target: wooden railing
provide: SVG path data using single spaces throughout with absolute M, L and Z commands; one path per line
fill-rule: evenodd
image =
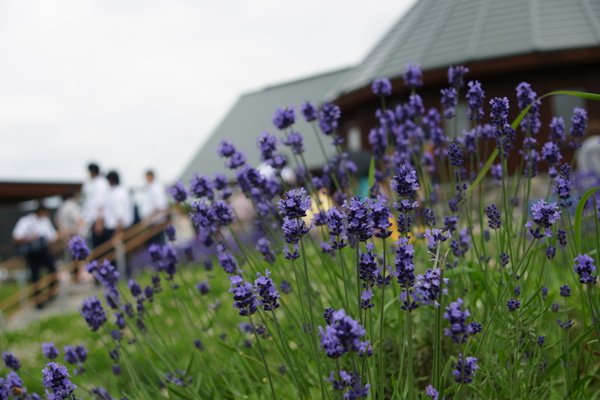
M 141 222 L 127 229 L 124 233 L 119 244 L 110 240 L 92 250 L 90 255 L 86 261 L 73 261 L 66 264 L 56 271 L 43 277 L 36 282 L 28 285 L 0 302 L 0 314 L 6 316 L 10 312 L 21 306 L 31 303 L 36 304 L 42 303 L 55 295 L 55 286 L 59 281 L 59 274 L 66 271 L 70 273 L 80 267 L 93 260 L 102 259 L 114 260 L 117 253 L 116 245 L 121 244 L 126 254 L 139 248 L 149 241 L 152 238 L 164 230 L 168 222 L 166 220 L 162 222 L 150 225 L 144 222 Z

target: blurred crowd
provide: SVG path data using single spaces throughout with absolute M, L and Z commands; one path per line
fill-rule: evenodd
M 145 171 L 146 184 L 143 189 L 141 207 L 136 202 L 132 192 L 122 185 L 119 173 L 113 170 L 104 174 L 97 163 L 90 163 L 87 168 L 89 176 L 80 193 L 64 196 L 61 204 L 54 215 L 53 222 L 50 217 L 50 210 L 41 202 L 34 211 L 20 218 L 13 229 L 12 236 L 18 253 L 25 258 L 30 274 L 32 284 L 38 281 L 44 268 L 53 274 L 56 270 L 55 255 L 60 249 L 64 249 L 71 238 L 75 236 L 86 237 L 93 250 L 109 242 L 116 247 L 122 242 L 125 231 L 134 224 L 141 221 L 148 225 L 160 224 L 169 217 L 169 203 L 165 187 L 157 181 L 154 170 Z M 81 271 L 75 269 L 73 275 L 75 281 L 79 280 Z M 155 241 L 163 241 L 162 233 L 151 240 Z M 50 291 L 56 291 L 56 286 L 51 286 Z M 50 293 L 50 299 L 56 293 Z

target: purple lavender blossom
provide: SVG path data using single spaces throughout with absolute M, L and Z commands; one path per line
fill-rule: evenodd
M 483 119 L 484 115 L 484 108 L 485 94 L 483 90 L 479 81 L 471 81 L 467 83 L 468 89 L 466 96 L 468 105 L 467 113 L 469 120 L 475 121 L 479 121 Z
M 297 244 L 300 240 L 309 230 L 305 223 L 302 219 L 291 219 L 285 216 L 282 226 L 285 241 L 289 244 Z
M 488 225 L 490 229 L 495 230 L 500 228 L 501 226 L 501 216 L 500 211 L 496 205 L 494 204 L 490 204 L 492 205 L 485 207 L 485 212 L 488 218 Z
M 183 182 L 179 181 L 172 186 L 167 189 L 169 193 L 176 202 L 184 202 L 187 198 L 187 192 Z
M 533 134 L 537 134 L 541 128 L 540 111 L 540 102 L 537 98 L 537 93 L 532 89 L 530 84 L 523 82 L 516 87 L 517 97 L 517 104 L 519 109 L 522 110 L 531 104 L 530 110 L 520 123 L 521 129 L 531 132 Z
M 197 284 L 196 287 L 200 294 L 205 295 L 209 293 L 210 291 L 210 285 L 207 280 L 203 281 L 202 281 Z
M 344 370 L 338 370 L 339 377 L 339 381 L 335 376 L 334 372 L 332 371 L 328 379 L 332 384 L 333 389 L 342 392 L 342 398 L 346 400 L 357 400 L 366 398 L 369 394 L 370 384 L 363 385 L 360 374 L 357 372 L 348 372 Z
M 415 64 L 407 64 L 405 71 L 403 75 L 404 82 L 406 86 L 412 89 L 415 89 L 423 85 L 422 78 L 422 72 L 420 66 Z
M 425 395 L 431 399 L 434 400 L 438 400 L 439 396 L 439 392 L 431 385 L 428 385 L 425 390 Z
M 451 248 L 452 252 L 455 257 L 461 257 L 465 255 L 470 247 L 471 241 L 469 232 L 468 228 L 464 228 L 460 230 L 458 240 L 452 238 L 451 244 Z
M 367 241 L 373 234 L 374 224 L 371 207 L 371 203 L 370 199 L 366 199 L 362 200 L 357 197 L 353 197 L 349 200 L 346 200 L 343 206 L 346 212 L 347 218 L 347 231 L 353 243 Z
M 542 146 L 541 153 L 541 157 L 551 165 L 556 165 L 561 161 L 562 157 L 560 150 L 558 146 L 555 142 L 547 142 Z
M 311 122 L 317 119 L 318 117 L 318 111 L 316 107 L 311 103 L 307 101 L 303 104 L 301 108 L 301 112 L 306 121 L 307 122 Z
M 253 291 L 252 283 L 244 281 L 242 277 L 238 275 L 235 275 L 230 277 L 231 286 L 229 292 L 233 294 L 234 303 L 234 307 L 238 309 L 241 316 L 249 316 L 255 313 L 259 304 Z
M 435 213 L 432 209 L 428 208 L 425 208 L 422 213 L 423 214 L 423 218 L 426 226 L 431 227 L 435 226 L 436 222 L 436 218 Z
M 59 356 L 59 352 L 58 350 L 55 346 L 53 342 L 44 342 L 46 343 L 42 343 L 42 352 L 43 356 L 49 359 L 54 359 Z
M 218 155 L 221 157 L 225 158 L 229 158 L 233 156 L 237 150 L 236 149 L 234 145 L 230 141 L 224 140 L 222 141 L 221 141 L 217 150 Z
M 341 112 L 340 108 L 336 105 L 332 103 L 325 102 L 319 112 L 319 126 L 325 135 L 330 135 L 335 132 L 338 126 L 339 120 L 341 116 Z
M 516 310 L 520 307 L 521 303 L 517 300 L 513 298 L 512 298 L 508 300 L 507 305 L 508 311 L 512 312 Z
M 6 380 L 3 386 L 9 394 L 20 393 L 24 393 L 25 391 L 24 384 L 22 380 L 16 372 L 12 371 L 6 375 Z M 11 397 L 7 397 L 8 400 Z
M 110 290 L 116 290 L 116 286 L 119 280 L 120 274 L 116 267 L 110 263 L 109 259 L 104 259 L 101 264 L 96 260 L 92 260 L 86 267 L 87 272 L 93 274 L 96 279 L 106 288 Z
M 270 272 L 267 268 L 263 277 L 260 273 L 257 273 L 257 277 L 254 283 L 254 289 L 260 298 L 260 303 L 265 311 L 273 311 L 280 306 L 278 301 L 280 296 L 270 276 Z
M 272 251 L 271 248 L 269 240 L 263 237 L 262 237 L 257 240 L 256 247 L 256 249 L 260 252 L 263 257 L 263 258 L 267 263 L 272 264 L 275 262 L 275 256 Z
M 418 182 L 416 172 L 413 167 L 409 164 L 402 164 L 397 167 L 394 174 L 392 181 L 392 186 L 393 190 L 397 193 L 399 197 L 404 198 L 412 199 L 416 196 L 416 192 L 420 187 Z
M 556 255 L 556 248 L 553 246 L 549 245 L 546 250 L 546 258 L 550 260 L 551 259 L 553 259 Z
M 387 206 L 387 201 L 384 197 L 380 196 L 372 200 L 371 205 L 372 217 L 374 225 L 374 235 L 379 238 L 386 238 L 390 236 L 392 232 L 388 228 L 392 225 L 390 221 L 391 215 L 389 208 Z
M 560 286 L 559 291 L 559 295 L 562 297 L 570 297 L 571 295 L 571 289 L 567 284 Z
M 390 96 L 392 92 L 392 86 L 390 80 L 387 78 L 378 78 L 373 81 L 371 88 L 374 95 L 383 97 Z
M 464 163 L 464 156 L 463 152 L 461 148 L 456 142 L 452 142 L 448 147 L 448 156 L 451 165 L 457 167 L 461 167 Z
M 453 375 L 457 383 L 466 384 L 471 383 L 473 379 L 472 378 L 475 372 L 478 368 L 477 362 L 477 358 L 473 357 L 469 357 L 463 358 L 463 354 L 459 354 L 459 356 L 453 372 Z
M 137 297 L 141 296 L 142 295 L 142 291 L 141 287 L 134 279 L 130 279 L 128 282 L 128 287 L 132 296 Z
M 97 331 L 107 320 L 106 315 L 103 308 L 101 303 L 96 296 L 87 298 L 83 301 L 83 305 L 81 311 L 82 315 L 92 331 Z
M 446 311 L 443 316 L 449 323 L 450 327 L 444 329 L 444 335 L 452 338 L 455 343 L 465 343 L 469 336 L 473 335 L 475 333 L 472 325 L 467 323 L 467 319 L 470 317 L 470 313 L 468 309 L 463 309 L 463 300 L 459 297 L 455 302 L 451 302 L 446 308 Z
M 426 239 L 428 244 L 428 248 L 431 250 L 435 249 L 439 244 L 447 240 L 450 236 L 448 231 L 435 228 L 431 229 L 426 229 L 424 234 L 424 238 Z
M 461 65 L 457 65 L 455 66 L 450 66 L 448 69 L 448 83 L 452 86 L 458 89 L 464 86 L 464 76 L 469 72 L 469 68 Z
M 574 138 L 580 138 L 584 136 L 585 130 L 587 126 L 587 114 L 586 110 L 582 108 L 577 107 L 573 109 L 573 114 L 571 118 L 572 126 L 571 124 L 570 133 Z
M 441 89 L 440 94 L 441 92 L 441 102 L 443 109 L 444 118 L 449 119 L 453 118 L 455 116 L 455 112 L 458 100 L 458 94 L 456 88 L 452 87 L 449 88 Z
M 276 110 L 272 120 L 274 126 L 280 130 L 284 130 L 294 124 L 295 120 L 295 115 L 293 107 L 286 107 L 284 108 L 279 108 Z
M 345 247 L 347 244 L 347 238 L 346 234 L 347 230 L 345 215 L 341 212 L 335 207 L 331 207 L 327 212 L 327 225 L 329 229 L 330 238 L 331 246 L 335 249 L 339 249 Z
M 293 154 L 299 155 L 303 153 L 304 151 L 303 136 L 297 132 L 293 131 L 288 134 L 286 139 L 284 140 L 284 144 L 290 148 Z
M 236 151 L 227 161 L 225 164 L 227 168 L 232 169 L 236 169 L 241 167 L 245 165 L 246 161 L 246 156 L 242 153 L 238 151 Z
M 368 288 L 372 287 L 375 283 L 377 279 L 378 263 L 377 262 L 374 244 L 370 242 L 366 244 L 366 252 L 360 252 L 359 257 L 358 265 L 359 273 L 359 278 L 363 283 L 363 287 Z
M 79 363 L 77 354 L 74 346 L 64 346 L 64 357 L 66 362 L 73 365 L 77 365 Z
M 51 361 L 42 371 L 42 375 L 43 377 L 42 382 L 48 393 L 48 399 L 53 400 L 69 399 L 76 387 L 71 381 L 67 368 Z
M 441 271 L 438 267 L 434 269 L 429 269 L 423 274 L 416 277 L 414 288 L 414 297 L 415 301 L 422 305 L 428 305 L 433 304 L 437 307 L 439 305 L 438 301 L 442 294 L 447 294 L 447 289 L 442 289 L 442 284 L 447 284 L 448 280 L 447 278 L 441 278 Z
M 497 97 L 490 100 L 490 104 L 491 108 L 490 116 L 494 124 L 498 129 L 501 128 L 508 123 L 509 100 L 506 97 L 500 98 Z
M 374 303 L 372 301 L 373 296 L 373 292 L 371 288 L 367 288 L 369 289 L 363 289 L 361 293 L 360 300 L 360 306 L 362 309 L 366 309 L 374 307 Z
M 590 285 L 595 285 L 597 281 L 597 277 L 593 275 L 596 269 L 593 258 L 586 254 L 579 254 L 575 259 L 574 271 L 579 277 L 579 282 L 583 284 Z
M 552 236 L 551 228 L 560 218 L 561 213 L 556 203 L 547 203 L 542 199 L 541 199 L 531 207 L 532 217 L 532 221 L 530 221 L 525 225 L 536 239 L 540 239 L 545 236 L 550 237 Z M 534 223 L 536 226 L 534 229 L 533 225 Z
M 332 358 L 338 358 L 347 352 L 360 350 L 361 344 L 361 339 L 366 333 L 365 329 L 356 321 L 346 314 L 342 308 L 333 312 L 331 316 L 331 322 L 325 328 L 319 327 L 321 339 L 321 344 L 328 356 Z
M 261 159 L 263 161 L 270 160 L 273 156 L 277 149 L 277 138 L 273 135 L 272 135 L 267 132 L 263 132 L 257 139 L 257 144 L 260 151 Z
M 166 236 L 168 240 L 172 242 L 176 240 L 176 228 L 171 224 L 170 224 L 166 226 L 164 231 Z
M 191 180 L 190 179 L 189 192 L 190 194 L 197 198 L 207 198 L 211 200 L 214 198 L 214 194 L 212 185 L 212 181 L 206 176 L 201 176 L 196 173 L 193 176 Z
M 80 236 L 75 236 L 70 239 L 68 246 L 73 259 L 81 261 L 86 259 L 90 255 L 90 251 L 84 238 Z
M 566 136 L 565 131 L 566 131 L 564 119 L 561 117 L 553 117 L 549 125 L 550 131 L 550 137 L 552 141 L 558 145 L 563 145 L 566 141 Z
M 221 244 L 217 244 L 217 258 L 220 266 L 224 269 L 226 273 L 231 274 L 236 273 L 237 269 L 237 263 L 235 258 L 227 248 Z
M 190 218 L 196 227 L 203 228 L 208 232 L 212 232 L 216 230 L 215 221 L 215 217 L 210 204 L 205 200 L 199 200 L 193 202 L 191 206 L 191 210 L 189 214 Z
M 226 226 L 232 223 L 234 219 L 234 215 L 233 211 L 231 207 L 228 203 L 219 200 L 212 203 L 210 211 L 213 217 L 215 222 L 220 226 Z
M 278 206 L 279 212 L 282 217 L 286 217 L 292 219 L 305 217 L 307 212 L 311 207 L 311 200 L 304 188 L 289 190 L 280 201 L 279 199 Z
M 414 266 L 414 250 L 413 246 L 406 237 L 401 237 L 398 241 L 398 246 L 396 250 L 395 265 L 396 269 L 395 273 L 399 284 L 404 288 L 407 289 L 412 287 L 415 281 Z
M 18 371 L 21 367 L 21 363 L 17 356 L 14 353 L 10 352 L 3 352 L 2 355 L 3 360 L 7 368 L 11 369 L 14 371 Z

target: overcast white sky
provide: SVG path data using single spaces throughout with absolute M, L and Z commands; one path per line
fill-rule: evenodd
M 119 169 L 127 186 L 141 184 L 144 169 L 154 167 L 164 182 L 173 182 L 242 92 L 257 90 L 265 86 L 357 63 L 415 0 L 305 0 L 301 1 L 251 0 L 212 1 L 204 0 L 0 0 L 0 179 L 47 180 L 81 180 L 85 178 L 85 166 L 91 159 L 100 162 L 102 169 Z

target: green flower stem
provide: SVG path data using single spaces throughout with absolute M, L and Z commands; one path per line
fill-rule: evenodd
M 253 330 L 254 336 L 256 340 L 263 363 L 266 371 L 269 383 L 273 400 L 277 399 L 273 385 L 271 376 L 270 371 L 268 367 L 264 353 L 261 342 L 257 333 L 256 334 L 256 329 L 252 319 L 252 315 L 249 315 L 249 320 Z
M 386 262 L 386 242 L 385 238 L 382 238 L 383 255 L 382 274 L 382 282 L 380 308 L 379 333 L 379 363 L 380 395 L 383 400 L 385 397 L 385 377 L 383 364 L 384 362 L 383 346 L 384 340 L 384 316 L 385 298 L 385 294 Z

